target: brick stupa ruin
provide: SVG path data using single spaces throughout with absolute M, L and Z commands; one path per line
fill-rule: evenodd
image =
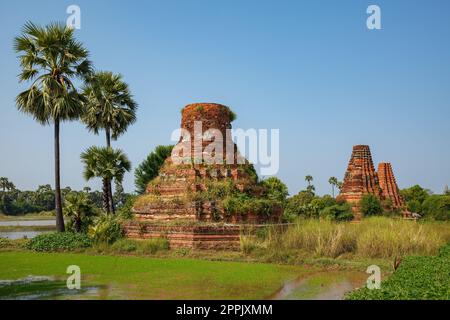
M 377 172 L 380 185 L 382 190 L 382 194 L 385 199 L 390 199 L 392 203 L 392 208 L 400 209 L 405 207 L 405 202 L 403 198 L 400 193 L 393 171 L 391 163 L 379 163 Z
M 405 203 L 401 196 L 393 173 L 391 164 L 387 163 L 379 163 L 378 172 L 375 171 L 369 145 L 357 145 L 353 147 L 352 154 L 345 174 L 343 184 L 337 200 L 345 200 L 351 204 L 356 221 L 361 219 L 361 214 L 359 202 L 365 194 L 372 194 L 382 201 L 386 199 L 391 199 L 393 209 L 398 209 L 404 211 Z
M 280 219 L 281 209 L 274 206 L 271 214 L 260 214 L 251 208 L 238 212 L 227 211 L 222 201 L 213 195 L 216 189 L 230 188 L 242 194 L 258 198 L 265 192 L 257 183 L 257 176 L 252 165 L 241 157 L 229 133 L 234 115 L 229 108 L 223 105 L 211 103 L 188 104 L 182 111 L 181 129 L 190 135 L 190 139 L 182 136 L 171 155 L 161 167 L 158 177 L 149 183 L 145 195 L 138 198 L 133 207 L 135 219 L 124 228 L 128 237 L 138 239 L 166 237 L 169 241 L 171 247 L 185 247 L 207 249 L 238 249 L 241 224 L 260 224 Z M 222 138 L 210 137 L 208 132 L 220 132 Z M 205 164 L 204 158 L 214 158 L 214 164 Z M 218 142 L 221 148 L 211 148 L 211 141 Z M 187 158 L 182 151 L 192 151 Z M 201 131 L 197 129 L 201 121 Z M 221 159 L 219 151 L 223 151 Z M 196 146 L 196 141 L 201 141 Z

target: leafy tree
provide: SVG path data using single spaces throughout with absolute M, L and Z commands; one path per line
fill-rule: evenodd
M 88 194 L 91 192 L 91 188 L 89 186 L 85 186 L 83 189 L 83 193 L 84 191 L 87 195 Z
M 312 181 L 313 181 L 313 177 L 311 175 L 307 175 L 306 177 L 305 175 L 305 181 L 307 181 L 308 185 L 309 186 L 310 186 Z
M 401 194 L 407 202 L 411 201 L 412 200 L 417 200 L 421 205 L 430 194 L 429 190 L 425 189 L 418 185 L 416 185 L 409 188 L 401 190 Z
M 115 212 L 112 194 L 110 188 L 108 188 L 110 182 L 114 179 L 121 182 L 125 173 L 131 170 L 131 164 L 126 155 L 119 149 L 113 149 L 109 147 L 100 147 L 92 146 L 81 154 L 81 159 L 84 165 L 84 178 L 87 180 L 97 177 L 102 179 L 103 187 L 103 208 L 108 213 L 113 213 Z
M 266 193 L 267 198 L 271 200 L 279 201 L 280 203 L 285 204 L 287 196 L 288 196 L 288 189 L 287 187 L 279 178 L 275 177 L 270 177 L 266 179 L 261 181 L 261 185 L 267 190 Z
M 161 145 L 156 147 L 154 151 L 150 153 L 147 157 L 135 170 L 135 181 L 136 191 L 139 195 L 145 193 L 148 183 L 158 175 L 160 169 L 164 162 L 171 154 L 172 150 L 174 146 L 172 145 L 165 146 Z
M 15 185 L 11 182 L 10 182 L 8 178 L 4 177 L 0 177 L 0 188 L 1 188 L 3 192 L 10 191 L 11 191 L 15 189 Z
M 359 203 L 361 210 L 362 214 L 365 216 L 370 216 L 379 215 L 383 213 L 381 202 L 377 197 L 371 194 L 367 194 L 362 197 L 362 198 Z
M 329 183 L 332 187 L 332 196 L 334 199 L 335 195 L 335 191 L 334 193 L 335 188 L 338 184 L 338 179 L 335 177 L 330 177 L 328 181 Z
M 69 229 L 71 229 L 75 232 L 79 233 L 81 232 L 86 233 L 88 230 L 89 224 L 90 226 L 92 222 L 92 218 L 96 213 L 94 207 L 85 193 L 81 192 L 71 192 L 65 197 L 65 201 L 64 214 L 70 219 L 67 225 Z
M 316 207 L 311 206 L 311 203 L 314 198 L 314 194 L 309 191 L 302 190 L 298 194 L 291 197 L 287 199 L 287 201 L 284 213 L 286 220 L 290 220 L 295 217 L 301 215 L 310 217 L 315 216 L 319 213 Z
M 39 207 L 43 209 L 41 210 L 48 211 L 53 210 L 55 207 L 55 196 L 54 192 L 49 184 L 45 185 L 40 185 L 36 191 L 34 197 L 34 204 Z
M 422 214 L 427 217 L 438 220 L 450 220 L 450 196 L 446 195 L 430 195 L 422 204 Z
M 20 54 L 19 59 L 22 70 L 18 77 L 20 81 L 33 81 L 30 88 L 19 94 L 16 99 L 17 108 L 21 111 L 32 116 L 38 122 L 43 125 L 54 124 L 55 178 L 55 199 L 56 225 L 59 232 L 64 231 L 60 182 L 60 143 L 59 139 L 60 123 L 64 121 L 77 120 L 83 112 L 83 96 L 77 92 L 73 80 L 78 77 L 83 79 L 91 70 L 91 65 L 88 59 L 88 51 L 74 37 L 74 29 L 68 27 L 62 23 L 52 23 L 43 28 L 28 21 L 25 25 L 21 36 L 14 38 L 14 50 Z
M 418 200 L 414 200 L 413 198 L 413 200 L 409 200 L 407 203 L 407 207 L 408 211 L 415 213 L 421 213 L 422 211 L 422 205 Z

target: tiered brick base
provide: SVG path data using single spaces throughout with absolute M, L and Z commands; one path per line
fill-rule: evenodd
M 170 248 L 184 248 L 208 250 L 233 250 L 235 251 L 240 249 L 240 237 L 241 227 L 238 225 L 222 225 L 222 224 L 202 226 L 183 226 L 161 225 L 144 224 L 138 222 L 134 222 L 124 226 L 126 237 L 137 240 L 142 239 L 165 238 L 168 240 Z

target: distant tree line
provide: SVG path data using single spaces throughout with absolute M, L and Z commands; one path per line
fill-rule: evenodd
M 55 210 L 55 192 L 49 184 L 45 185 L 40 185 L 35 191 L 23 190 L 17 189 L 14 184 L 5 177 L 0 177 L 0 214 L 11 215 L 18 215 L 32 213 L 50 212 Z M 79 191 L 72 190 L 69 186 L 61 189 L 61 193 L 63 202 L 67 199 L 76 195 L 83 194 L 92 206 L 99 209 L 103 207 L 103 196 L 102 192 L 96 190 L 92 191 L 88 186 Z M 113 195 L 114 201 L 119 209 L 127 200 L 131 195 L 124 192 L 122 186 L 116 184 L 115 192 Z

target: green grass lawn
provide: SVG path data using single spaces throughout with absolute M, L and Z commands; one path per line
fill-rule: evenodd
M 22 251 L 0 252 L 0 280 L 14 280 L 32 275 L 37 276 L 53 276 L 57 279 L 62 280 L 66 279 L 66 268 L 70 265 L 77 265 L 81 268 L 82 278 L 82 287 L 96 285 L 108 288 L 103 298 L 147 299 L 263 299 L 269 297 L 287 281 L 314 272 L 314 268 L 257 263 L 225 262 L 185 259 L 162 259 L 142 257 L 118 256 L 104 256 L 68 253 L 37 253 Z

